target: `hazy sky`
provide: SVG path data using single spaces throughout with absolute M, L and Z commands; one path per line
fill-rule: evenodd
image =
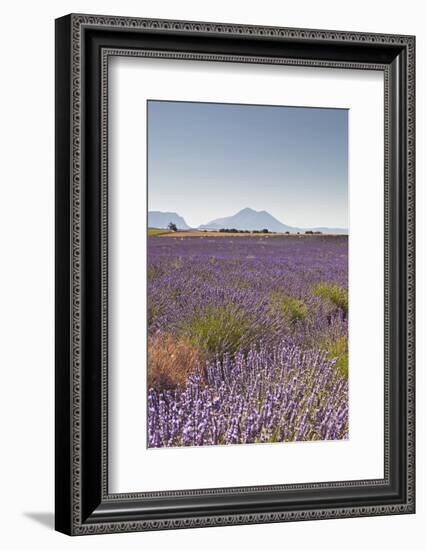
M 305 227 L 325 226 L 348 228 L 348 110 L 179 102 L 148 101 L 148 210 L 172 211 L 182 215 L 189 226 L 196 227 L 215 218 L 229 216 L 246 207 L 267 211 L 284 224 Z

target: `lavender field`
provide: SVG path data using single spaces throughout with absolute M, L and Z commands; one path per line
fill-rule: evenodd
M 171 234 L 148 236 L 148 447 L 166 447 L 346 439 L 348 434 L 348 236 L 315 235 L 185 236 Z

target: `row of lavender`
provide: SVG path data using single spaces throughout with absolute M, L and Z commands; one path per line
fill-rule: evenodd
M 260 237 L 149 237 L 148 250 L 148 357 L 148 446 L 153 447 L 347 438 L 348 433 L 347 324 L 347 237 L 264 236 Z

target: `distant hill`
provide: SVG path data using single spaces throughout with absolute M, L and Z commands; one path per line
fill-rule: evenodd
M 168 227 L 169 223 L 174 223 L 179 230 L 186 230 L 191 229 L 186 223 L 183 217 L 179 216 L 177 213 L 171 212 L 149 211 L 148 214 L 148 228 L 155 228 L 162 229 Z
M 325 234 L 348 234 L 348 230 L 343 228 L 314 227 L 304 228 L 289 226 L 281 222 L 266 211 L 259 211 L 249 208 L 245 208 L 232 216 L 215 219 L 206 224 L 200 225 L 197 230 L 204 230 L 217 231 L 221 229 L 231 229 L 255 231 L 259 231 L 266 229 L 271 232 L 283 233 L 287 232 L 294 233 L 298 232 L 303 233 L 308 230 L 313 231 L 319 231 Z M 167 228 L 170 222 L 174 223 L 179 230 L 187 230 L 191 229 L 187 224 L 182 216 L 174 212 L 148 211 L 148 227 L 160 229 Z
M 199 227 L 200 230 L 215 230 L 226 229 L 249 230 L 258 230 L 267 229 L 272 232 L 279 232 L 302 233 L 307 230 L 316 231 L 320 231 L 325 234 L 348 234 L 347 229 L 339 228 L 329 228 L 325 227 L 311 228 L 301 228 L 286 225 L 278 220 L 266 211 L 257 211 L 250 208 L 245 208 L 232 216 L 215 219 L 206 224 Z
M 256 211 L 250 208 L 245 208 L 232 216 L 224 218 L 215 219 L 206 224 L 199 227 L 199 229 L 209 230 L 230 229 L 234 228 L 240 230 L 258 230 L 267 229 L 274 232 L 280 232 L 291 231 L 293 228 L 284 224 L 279 221 L 266 211 Z

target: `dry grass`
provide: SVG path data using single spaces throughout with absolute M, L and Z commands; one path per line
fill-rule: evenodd
M 160 335 L 148 337 L 148 387 L 160 390 L 168 390 L 173 389 L 179 386 L 184 386 L 190 374 L 196 371 L 201 372 L 203 363 L 200 351 L 195 348 L 189 343 L 182 341 L 177 341 L 170 335 Z
M 211 231 L 177 231 L 175 232 L 170 232 L 167 234 L 157 234 L 158 237 L 170 237 L 174 238 L 197 237 L 201 238 L 220 237 L 226 237 L 231 238 L 238 237 L 250 237 L 265 238 L 277 236 L 291 236 L 278 233 L 242 233 L 244 232 L 236 233 L 225 232 Z
M 347 237 L 347 235 L 333 234 L 321 234 L 307 235 L 303 233 L 298 234 L 296 233 L 287 234 L 283 233 L 253 233 L 237 232 L 237 233 L 213 231 L 198 231 L 190 230 L 184 231 L 154 230 L 149 230 L 154 232 L 149 234 L 153 236 L 157 236 L 163 238 L 184 238 L 188 237 L 211 238 L 223 237 L 226 238 L 251 237 L 260 239 L 280 237 L 291 238 L 311 238 L 336 237 Z

